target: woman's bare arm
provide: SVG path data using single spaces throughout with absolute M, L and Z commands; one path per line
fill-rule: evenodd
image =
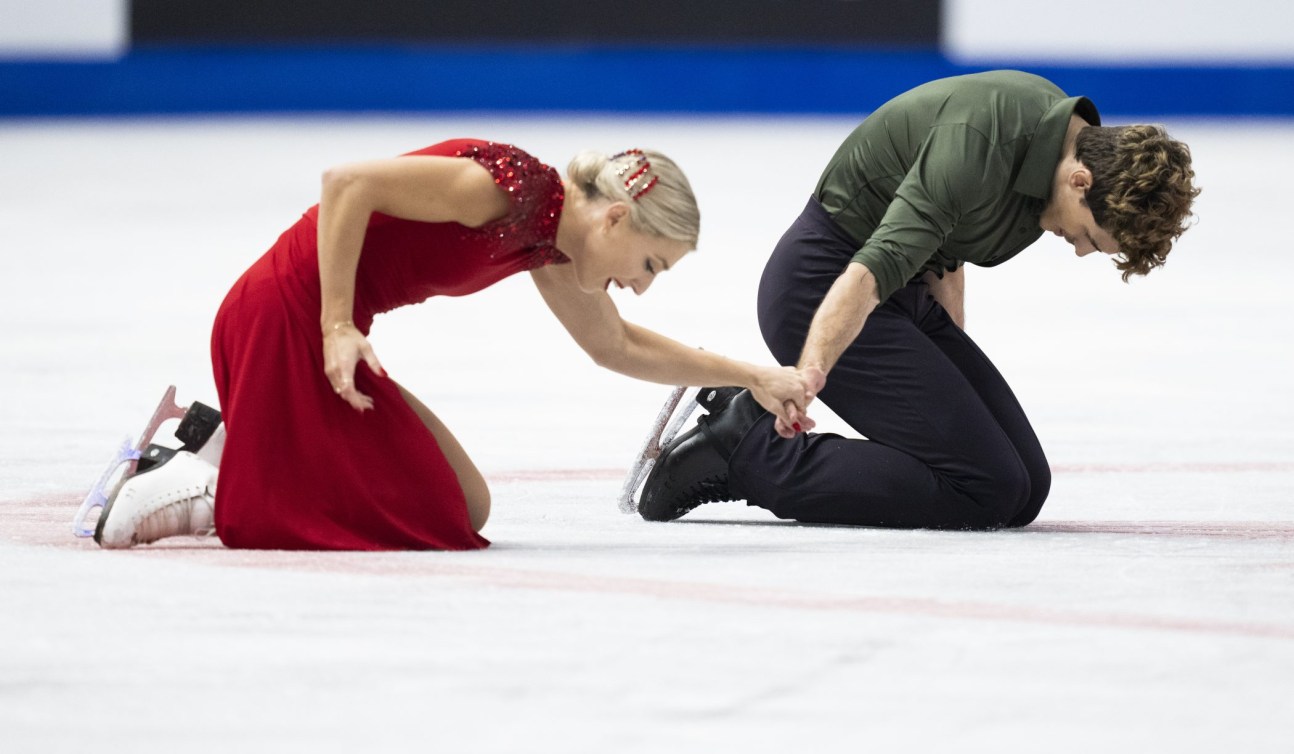
M 591 293 L 580 290 L 569 265 L 551 265 L 532 272 L 532 276 L 543 298 L 574 340 L 601 366 L 637 379 L 671 385 L 736 385 L 750 388 L 755 399 L 769 411 L 793 425 L 790 407 L 798 408 L 801 428 L 806 431 L 814 425 L 802 412 L 814 394 L 809 381 L 794 368 L 763 367 L 730 359 L 715 353 L 687 346 L 650 330 L 622 320 L 609 295 L 600 291 Z

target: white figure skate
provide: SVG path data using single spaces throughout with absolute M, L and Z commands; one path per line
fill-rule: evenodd
M 618 501 L 619 509 L 622 513 L 632 514 L 637 512 L 639 506 L 634 496 L 649 474 L 662 449 L 671 441 L 698 406 L 697 398 L 698 388 L 677 387 L 672 392 L 656 418 L 646 439 L 624 482 Z
M 168 537 L 187 535 L 204 536 L 214 534 L 214 501 L 218 472 L 217 467 L 188 451 L 178 451 L 161 463 L 126 480 L 118 492 L 103 508 L 95 533 L 95 540 L 105 549 L 120 549 L 153 542 Z
M 128 437 L 114 455 L 108 466 L 90 490 L 75 516 L 73 523 L 74 534 L 79 537 L 100 537 L 95 533 L 102 529 L 108 508 L 127 482 L 146 470 L 160 466 L 179 452 L 189 452 L 212 466 L 218 466 L 224 443 L 224 428 L 217 410 L 195 401 L 188 409 L 175 404 L 176 387 L 169 386 L 152 417 L 134 445 Z M 174 436 L 182 442 L 182 448 L 176 449 L 151 443 L 163 423 L 176 419 L 181 420 Z M 91 517 L 97 510 L 99 515 L 97 524 Z

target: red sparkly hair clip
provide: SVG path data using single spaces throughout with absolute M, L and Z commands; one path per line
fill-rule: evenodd
M 617 154 L 610 159 L 614 160 L 627 156 L 632 158 L 629 162 L 618 170 L 616 176 L 622 179 L 625 189 L 630 195 L 632 200 L 637 201 L 657 184 L 659 179 L 651 171 L 651 165 L 641 149 L 630 149 Z

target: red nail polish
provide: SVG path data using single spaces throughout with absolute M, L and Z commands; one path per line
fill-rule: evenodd
M 800 423 L 796 423 L 792 425 L 796 432 L 798 432 L 802 431 Z

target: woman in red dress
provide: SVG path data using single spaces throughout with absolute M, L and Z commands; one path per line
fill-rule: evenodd
M 622 320 L 606 290 L 613 284 L 640 294 L 696 245 L 700 217 L 689 183 L 674 163 L 659 153 L 632 150 L 611 157 L 585 152 L 571 161 L 565 184 L 557 172 L 514 146 L 456 139 L 391 159 L 342 166 L 325 172 L 321 199 L 234 285 L 217 314 L 211 342 L 214 374 L 223 414 L 223 454 L 181 452 L 161 465 L 129 479 L 104 510 L 97 540 L 105 547 L 127 547 L 172 535 L 215 532 L 228 547 L 320 550 L 473 549 L 489 545 L 480 533 L 491 508 L 486 481 L 453 435 L 427 407 L 386 374 L 366 337 L 375 315 L 437 295 L 467 295 L 520 271 L 529 271 L 547 304 L 580 346 L 600 365 L 635 378 L 666 384 L 749 386 L 759 403 L 784 419 L 811 400 L 810 382 L 793 368 L 753 366 L 692 348 Z

